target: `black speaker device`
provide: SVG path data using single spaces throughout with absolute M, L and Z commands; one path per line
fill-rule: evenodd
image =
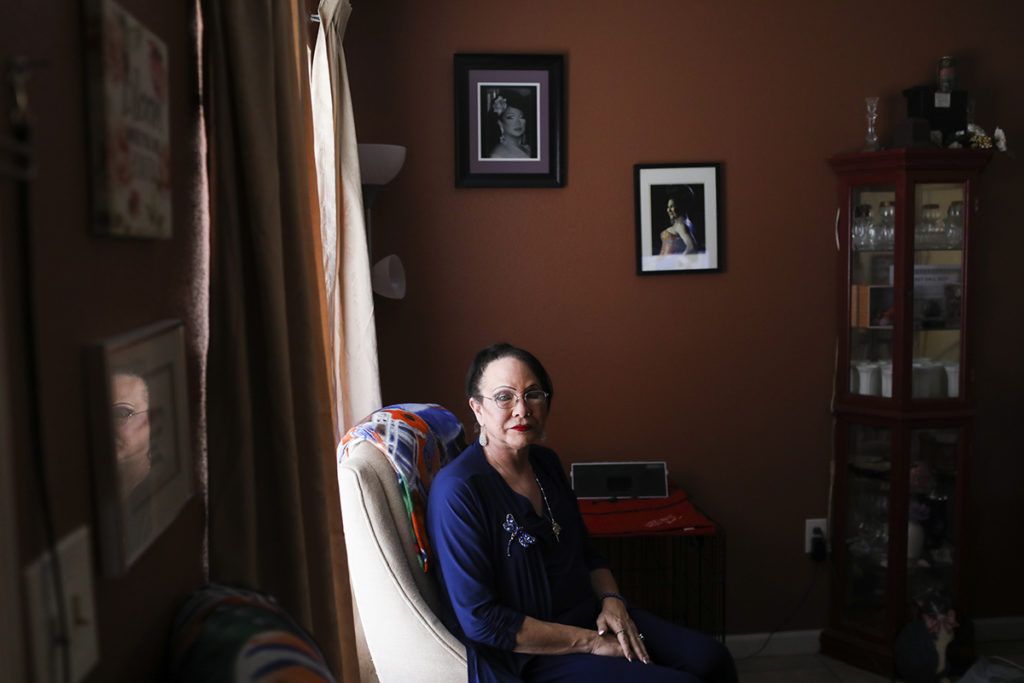
M 668 496 L 667 466 L 663 460 L 656 462 L 609 462 L 573 463 L 570 470 L 571 484 L 578 499 L 586 499 L 663 498 Z

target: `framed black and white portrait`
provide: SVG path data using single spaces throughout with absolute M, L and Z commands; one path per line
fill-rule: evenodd
M 565 186 L 566 142 L 564 126 L 564 58 L 560 55 L 513 55 L 455 54 L 454 64 L 456 187 L 561 187 Z
M 639 275 L 691 272 L 714 272 L 723 269 L 720 163 L 678 163 L 673 164 L 638 164 L 634 166 L 634 183 L 636 226 L 636 268 Z

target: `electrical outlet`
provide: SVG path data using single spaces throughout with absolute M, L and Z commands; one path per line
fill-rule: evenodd
M 827 541 L 827 519 L 822 518 L 818 519 L 805 519 L 805 554 L 812 554 L 812 540 L 816 529 L 819 530 L 823 538 Z
M 82 681 L 99 660 L 92 578 L 93 566 L 91 560 L 88 527 L 82 526 L 57 543 L 63 594 L 65 626 L 61 625 L 61 615 L 55 594 L 54 564 L 50 552 L 46 552 L 25 569 L 32 642 L 35 679 L 38 683 L 65 680 L 63 675 L 65 648 L 58 643 L 62 633 L 67 633 L 70 678 L 72 682 Z

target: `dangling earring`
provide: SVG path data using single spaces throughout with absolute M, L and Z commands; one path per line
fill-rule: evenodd
M 488 445 L 488 439 L 486 434 L 481 426 L 480 434 L 478 440 L 481 446 L 485 446 Z
M 540 436 L 540 441 L 543 442 L 547 440 L 547 435 L 545 430 Z

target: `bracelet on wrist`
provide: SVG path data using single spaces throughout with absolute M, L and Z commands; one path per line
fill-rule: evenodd
M 607 592 L 600 597 L 600 601 L 603 603 L 604 600 L 608 598 L 615 598 L 625 603 L 627 602 L 625 598 L 621 595 L 617 593 L 613 592 Z

